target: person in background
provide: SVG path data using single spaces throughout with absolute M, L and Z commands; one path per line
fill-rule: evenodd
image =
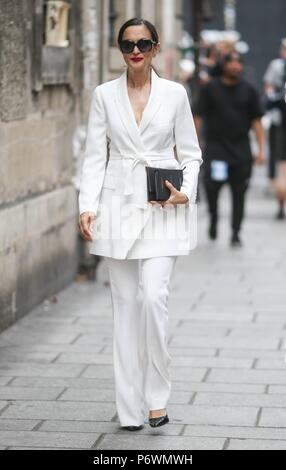
M 285 218 L 286 182 L 286 38 L 281 40 L 280 58 L 272 60 L 268 66 L 263 78 L 266 101 L 266 107 L 271 119 L 271 125 L 269 133 L 270 165 L 270 177 L 273 181 L 273 185 L 276 192 L 279 208 L 276 217 L 279 221 Z
M 240 237 L 240 233 L 244 212 L 245 195 L 248 188 L 252 170 L 253 159 L 250 145 L 249 132 L 252 127 L 254 131 L 259 149 L 254 159 L 255 164 L 261 164 L 265 162 L 264 150 L 265 144 L 265 138 L 261 120 L 263 113 L 259 97 L 256 89 L 242 78 L 243 66 L 242 58 L 238 52 L 233 51 L 225 56 L 222 65 L 222 76 L 212 80 L 201 88 L 199 96 L 194 108 L 195 122 L 198 135 L 201 136 L 202 124 L 204 133 L 204 174 L 203 178 L 205 187 L 210 218 L 210 223 L 208 232 L 210 239 L 215 240 L 217 236 L 218 210 L 218 198 L 220 190 L 224 183 L 229 183 L 232 195 L 231 246 L 238 247 L 243 245 Z
M 200 62 L 200 71 L 199 75 L 200 79 L 200 83 L 202 86 L 207 83 L 214 78 L 216 78 L 222 75 L 222 69 L 223 59 L 226 54 L 230 53 L 235 50 L 235 42 L 228 40 L 221 40 L 214 44 L 205 44 L 204 49 L 208 51 L 206 57 L 201 57 Z
M 213 78 L 218 78 L 218 77 L 222 76 L 223 70 L 223 65 L 224 57 L 228 54 L 229 54 L 235 50 L 235 43 L 232 41 L 226 40 L 222 40 L 217 43 L 216 48 L 216 60 L 213 66 L 209 68 L 209 73 L 210 79 Z

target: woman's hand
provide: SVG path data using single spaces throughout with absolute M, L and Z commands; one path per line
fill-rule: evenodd
M 170 189 L 171 193 L 169 198 L 165 201 L 149 201 L 153 204 L 161 205 L 163 207 L 173 206 L 177 204 L 183 204 L 187 203 L 189 199 L 187 195 L 186 194 L 182 192 L 177 190 L 168 180 L 165 180 L 165 185 Z
M 87 241 L 92 241 L 93 221 L 94 223 L 96 215 L 92 212 L 85 212 L 80 215 L 79 226 L 81 236 Z

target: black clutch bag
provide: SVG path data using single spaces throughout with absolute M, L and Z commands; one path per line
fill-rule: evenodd
M 154 167 L 149 166 L 145 166 L 147 177 L 147 189 L 148 201 L 154 200 L 155 201 L 161 201 L 169 199 L 171 193 L 169 189 L 165 184 L 166 178 L 176 189 L 180 191 L 183 180 L 183 171 L 186 167 L 182 169 L 170 169 Z

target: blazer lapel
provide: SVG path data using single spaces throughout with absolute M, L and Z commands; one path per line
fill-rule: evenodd
M 151 75 L 151 89 L 149 97 L 143 113 L 141 121 L 139 126 L 137 125 L 131 103 L 129 98 L 127 84 L 127 70 L 126 68 L 120 77 L 119 77 L 116 96 L 115 100 L 120 117 L 131 139 L 137 148 L 144 150 L 142 142 L 141 135 L 145 130 L 161 106 L 159 91 L 159 78 L 152 68 Z
M 149 98 L 143 113 L 139 128 L 140 133 L 143 133 L 155 115 L 158 111 L 161 105 L 160 96 L 160 88 L 159 84 L 160 78 L 152 68 L 151 78 L 152 82 L 151 83 L 151 90 Z

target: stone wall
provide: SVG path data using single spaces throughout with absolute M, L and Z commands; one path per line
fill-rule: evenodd
M 33 31 L 34 12 L 32 6 L 42 2 L 26 0 L 1 0 L 0 9 L 0 157 L 0 330 L 4 329 L 26 313 L 33 307 L 72 281 L 77 273 L 78 259 L 77 194 L 71 182 L 73 171 L 72 146 L 72 136 L 79 120 L 79 95 L 67 84 L 43 86 L 40 92 L 33 89 L 33 51 L 31 47 Z

